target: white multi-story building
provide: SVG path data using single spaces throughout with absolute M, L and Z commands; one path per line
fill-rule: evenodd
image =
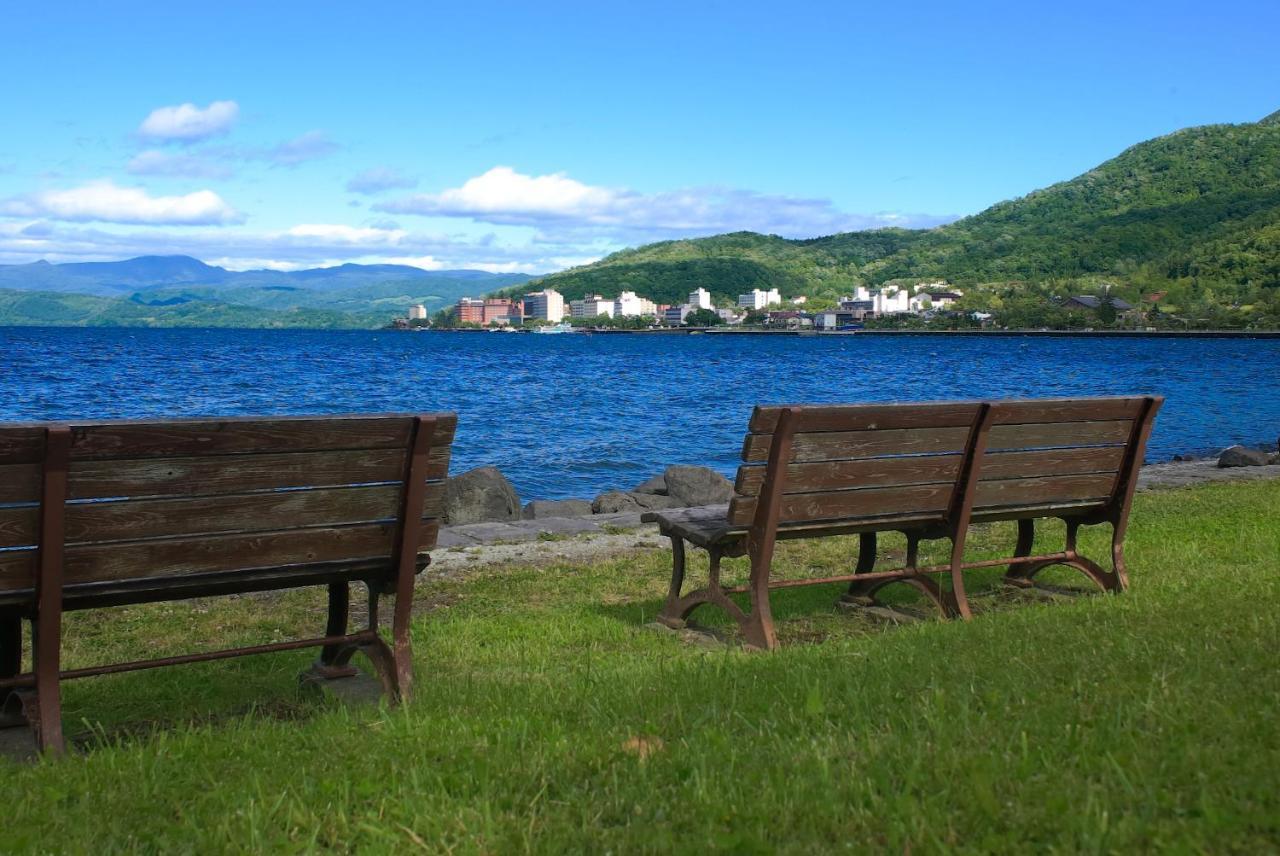
M 703 288 L 700 287 L 689 294 L 688 303 L 695 309 L 714 309 L 710 293 Z
M 565 317 L 565 308 L 563 296 L 553 289 L 546 289 L 542 291 L 526 294 L 524 300 L 525 317 L 540 320 L 544 320 L 554 323 L 560 323 Z
M 777 288 L 766 290 L 754 289 L 749 293 L 738 295 L 738 306 L 752 311 L 761 310 L 771 305 L 780 304 L 782 301 Z
M 423 303 L 410 306 L 408 319 L 413 320 L 423 320 L 427 318 L 427 311 Z
M 606 299 L 599 294 L 570 302 L 572 318 L 594 318 L 602 315 L 612 317 L 614 313 L 614 301 Z
M 614 317 L 645 316 L 655 316 L 657 312 L 656 304 L 652 301 L 641 297 L 630 291 L 623 291 L 614 302 Z

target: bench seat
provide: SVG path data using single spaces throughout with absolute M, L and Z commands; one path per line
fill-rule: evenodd
M 926 594 L 946 616 L 971 617 L 962 575 L 966 569 L 1008 564 L 1007 582 L 1025 587 L 1042 568 L 1058 563 L 1078 569 L 1106 591 L 1121 591 L 1128 585 L 1122 545 L 1137 477 L 1160 398 L 1154 396 L 860 405 L 757 406 L 749 420 L 732 499 L 727 505 L 647 512 L 642 518 L 672 540 L 672 581 L 659 621 L 678 628 L 697 607 L 712 602 L 736 618 L 749 645 L 766 649 L 778 645 L 769 606 L 769 588 L 846 581 L 851 602 L 869 602 L 884 585 L 903 582 Z M 861 538 L 854 572 L 819 579 L 770 581 L 774 544 L 779 540 L 858 534 Z M 1018 521 L 1017 544 L 1008 559 L 965 562 L 963 545 L 973 522 Z M 1108 571 L 1076 551 L 1076 535 L 1080 525 L 1112 525 L 1112 568 Z M 906 565 L 892 570 L 876 571 L 876 533 L 897 531 L 907 536 Z M 1061 518 L 1068 528 L 1063 551 L 1032 556 L 1036 519 Z M 685 543 L 709 552 L 710 574 L 706 587 L 684 594 Z M 719 580 L 721 557 L 750 556 L 750 584 L 726 589 Z M 949 538 L 952 545 L 949 563 L 926 568 L 917 564 L 920 541 Z M 749 611 L 729 598 L 730 594 L 750 594 Z M 948 591 L 932 575 L 950 577 Z

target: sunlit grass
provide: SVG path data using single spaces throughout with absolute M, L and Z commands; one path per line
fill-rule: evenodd
M 925 621 L 893 627 L 835 608 L 840 586 L 785 590 L 773 600 L 783 650 L 750 655 L 733 643 L 732 626 L 708 607 L 694 617 L 727 633 L 730 645 L 702 647 L 649 627 L 666 590 L 669 553 L 642 552 L 591 566 L 493 567 L 462 580 L 423 582 L 415 637 L 417 685 L 413 702 L 403 709 L 346 708 L 298 694 L 295 677 L 312 655 L 292 653 L 68 683 L 65 722 L 87 750 L 69 759 L 5 769 L 6 851 L 411 849 L 475 851 L 864 850 L 1269 850 L 1280 846 L 1280 674 L 1275 658 L 1280 636 L 1280 481 L 1144 494 L 1134 510 L 1129 548 L 1133 589 L 1122 596 L 1078 596 L 1045 603 L 998 587 L 999 569 L 974 574 L 970 592 L 979 615 L 972 623 Z M 71 615 L 66 658 L 70 666 L 314 633 L 324 624 L 322 594 L 286 594 L 140 607 Z M 833 574 L 853 565 L 855 539 L 783 544 L 779 573 Z M 1012 524 L 977 531 L 970 555 L 995 556 L 1014 542 Z M 1083 540 L 1085 550 L 1101 558 L 1107 543 L 1102 531 Z M 1045 548 L 1060 544 L 1061 526 L 1045 531 Z M 889 590 L 885 595 L 906 609 L 911 598 Z M 881 553 L 901 551 L 902 542 L 886 538 Z

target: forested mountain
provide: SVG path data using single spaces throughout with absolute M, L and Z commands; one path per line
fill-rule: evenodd
M 658 243 L 616 253 L 596 263 L 534 280 L 529 287 L 554 287 L 570 298 L 631 288 L 661 303 L 680 303 L 698 285 L 726 298 L 753 287 L 777 287 L 786 296 L 801 294 L 834 296 L 860 284 L 872 286 L 898 280 L 945 279 L 960 287 L 1056 283 L 1065 288 L 1087 287 L 1104 279 L 1128 293 L 1166 289 L 1177 302 L 1214 301 L 1226 305 L 1275 300 L 1280 280 L 1280 111 L 1257 123 L 1189 128 L 1139 144 L 1078 177 L 996 205 L 976 215 L 930 230 L 884 229 L 798 241 L 748 233 Z
M 379 327 L 418 302 L 435 309 L 465 297 L 527 281 L 524 274 L 494 274 L 475 270 L 429 271 L 402 265 L 345 265 L 294 271 L 231 271 L 185 256 L 149 256 L 114 262 L 51 264 L 43 261 L 24 265 L 0 265 L 0 324 L 167 326 L 332 327 Z

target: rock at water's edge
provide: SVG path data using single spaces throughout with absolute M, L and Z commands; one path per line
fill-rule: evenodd
M 521 515 L 521 505 L 519 497 L 513 486 L 497 468 L 487 466 L 470 470 L 450 479 L 446 483 L 443 520 L 446 524 L 455 525 L 485 522 L 519 520 Z
M 681 465 L 672 465 L 665 470 L 664 477 L 668 496 L 677 501 L 679 506 L 689 507 L 722 504 L 728 502 L 734 495 L 733 484 L 721 474 L 711 469 L 704 467 Z
M 1223 451 L 1218 458 L 1218 468 L 1268 465 L 1269 461 L 1268 453 L 1239 445 L 1235 445 Z
M 524 520 L 531 520 L 553 518 L 575 518 L 588 516 L 593 513 L 591 501 L 577 499 L 566 500 L 534 500 L 525 505 L 522 514 Z
M 632 491 L 634 493 L 639 493 L 659 495 L 667 495 L 668 493 L 666 482 L 663 475 L 657 475 L 636 486 Z
M 653 494 L 617 491 L 609 491 L 598 496 L 592 504 L 592 509 L 595 514 L 609 514 L 623 512 L 633 512 L 681 507 L 681 503 L 670 497 Z

